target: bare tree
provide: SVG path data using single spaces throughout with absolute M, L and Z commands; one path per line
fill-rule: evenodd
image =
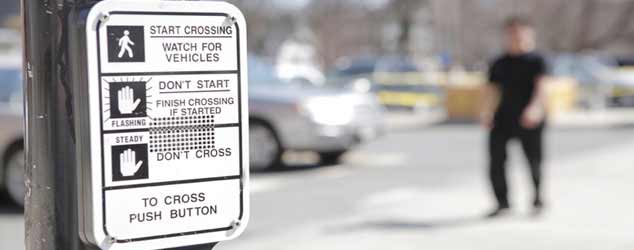
M 435 7 L 434 22 L 438 29 L 437 33 L 439 46 L 454 52 L 455 58 L 467 65 L 480 64 L 488 59 L 497 48 L 501 48 L 502 42 L 500 35 L 501 25 L 506 17 L 517 15 L 527 16 L 533 20 L 536 26 L 539 37 L 539 44 L 540 50 L 557 53 L 566 52 L 576 53 L 586 51 L 599 51 L 621 53 L 634 50 L 634 34 L 633 30 L 634 14 L 634 0 L 539 0 L 527 1 L 511 0 L 464 1 L 456 0 L 431 0 Z M 622 50 L 614 50 L 618 46 Z
M 276 2 L 269 0 L 232 0 L 231 2 L 241 9 L 246 18 L 248 29 L 248 44 L 249 52 L 258 55 L 269 57 L 274 56 L 283 40 L 290 35 L 294 27 L 294 13 L 290 13 L 285 11 L 281 11 L 279 6 Z
M 384 14 L 379 10 L 370 9 L 363 5 L 363 1 L 318 0 L 320 1 L 312 1 L 310 5 L 305 8 L 305 16 L 314 32 L 317 40 L 317 48 L 324 66 L 328 67 L 333 65 L 340 57 L 349 56 L 357 56 L 367 54 L 378 54 L 382 53 L 382 42 L 383 38 L 382 33 Z
M 249 48 L 251 53 L 267 56 L 274 56 L 282 43 L 301 25 L 308 27 L 314 32 L 318 54 L 323 65 L 329 67 L 343 56 L 375 55 L 398 53 L 417 56 L 429 56 L 445 52 L 453 56 L 454 61 L 463 65 L 481 65 L 503 46 L 500 31 L 504 19 L 513 15 L 524 15 L 534 20 L 539 36 L 539 50 L 550 52 L 614 51 L 618 53 L 633 53 L 634 44 L 634 0 L 483 0 L 477 1 L 455 0 L 388 0 L 379 5 L 362 0 L 312 0 L 303 9 L 285 10 L 279 5 L 280 1 L 266 0 L 231 0 L 245 13 L 249 27 Z M 421 50 L 415 49 L 425 37 L 430 39 L 431 49 Z M 421 36 L 420 32 L 430 32 L 428 36 Z M 429 25 L 429 30 L 420 28 Z
M 419 0 L 392 0 L 388 5 L 387 10 L 396 20 L 398 24 L 399 29 L 397 39 L 397 53 L 405 55 L 411 54 L 410 46 L 412 34 L 411 33 L 413 26 L 415 25 L 414 16 L 420 8 L 427 4 L 427 1 Z
M 576 0 L 578 1 L 550 1 L 540 0 L 539 8 L 535 8 L 531 14 L 536 17 L 540 27 L 539 32 L 547 37 L 545 47 L 553 51 L 570 52 L 581 52 L 591 50 L 600 50 L 608 48 L 613 44 L 625 39 L 633 32 L 631 30 L 634 19 L 633 15 L 630 14 L 634 12 L 634 1 Z
M 578 40 L 579 42 L 576 47 L 573 48 L 574 51 L 580 51 L 588 49 L 599 49 L 614 41 L 621 39 L 631 39 L 632 34 L 631 29 L 634 19 L 634 1 L 623 2 L 621 8 L 616 14 L 613 22 L 607 26 L 607 31 L 600 33 L 600 31 L 589 30 L 582 33 L 584 34 L 597 32 L 599 34 L 596 38 L 591 40 L 585 35 L 580 35 Z M 586 0 L 585 3 L 584 13 L 579 17 L 586 22 L 586 26 L 580 26 L 577 30 L 581 30 L 587 27 L 591 27 L 588 22 L 593 19 L 592 15 L 597 12 L 593 11 L 597 4 L 597 0 Z

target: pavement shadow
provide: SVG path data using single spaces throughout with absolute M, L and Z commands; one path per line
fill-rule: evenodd
M 390 219 L 367 221 L 349 225 L 339 226 L 335 228 L 329 228 L 328 233 L 350 233 L 358 231 L 369 230 L 433 230 L 468 226 L 483 222 L 488 219 L 485 217 L 480 215 L 478 216 L 470 216 L 450 218 L 444 218 L 425 220 L 397 219 Z
M 7 214 L 14 215 L 23 214 L 23 208 L 20 207 L 13 202 L 6 194 L 2 193 L 0 195 L 0 214 Z
M 439 126 L 456 125 L 478 125 L 478 122 L 472 119 L 464 118 L 452 118 L 454 119 L 449 119 L 439 122 L 433 125 Z
M 467 226 L 475 224 L 483 221 L 486 219 L 482 216 L 472 217 L 463 217 L 449 218 L 430 220 L 413 221 L 409 220 L 390 220 L 370 222 L 365 224 L 370 228 L 385 230 L 402 230 L 435 229 L 439 229 L 457 227 Z
M 279 164 L 268 169 L 256 170 L 251 170 L 251 173 L 258 174 L 258 175 L 277 174 L 298 173 L 311 171 L 315 171 L 326 168 L 333 167 L 339 167 L 346 164 L 344 160 L 340 160 L 331 162 L 324 162 L 314 155 L 308 154 L 304 154 L 295 152 L 291 152 L 286 156 L 292 156 L 286 159 L 285 159 Z
M 322 166 L 318 164 L 283 164 L 281 165 L 275 166 L 272 168 L 260 170 L 251 170 L 251 173 L 262 175 L 273 175 L 283 173 L 288 173 L 299 172 L 312 171 L 320 169 Z

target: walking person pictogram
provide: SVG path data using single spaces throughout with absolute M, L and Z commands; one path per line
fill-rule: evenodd
M 137 26 L 128 25 L 124 26 L 107 26 L 107 38 L 108 62 L 113 63 L 138 62 L 145 62 L 145 37 L 144 26 Z
M 120 52 L 118 54 L 118 58 L 122 58 L 126 51 L 128 54 L 129 58 L 134 58 L 133 51 L 130 47 L 130 45 L 134 46 L 135 44 L 130 38 L 129 36 L 130 34 L 129 30 L 124 30 L 123 36 L 120 38 L 118 44 L 120 48 Z

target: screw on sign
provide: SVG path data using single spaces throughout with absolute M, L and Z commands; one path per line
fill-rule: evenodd
M 248 221 L 249 207 L 248 186 L 248 123 L 245 20 L 239 10 L 230 4 L 219 2 L 169 1 L 136 1 L 109 0 L 97 3 L 89 12 L 86 29 L 89 97 L 90 123 L 90 169 L 81 176 L 91 176 L 80 183 L 88 202 L 80 208 L 83 229 L 80 233 L 85 241 L 103 249 L 115 250 L 179 248 L 209 244 L 234 239 L 243 232 Z

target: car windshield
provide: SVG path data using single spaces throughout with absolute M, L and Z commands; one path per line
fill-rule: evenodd
M 379 72 L 399 73 L 408 72 L 415 72 L 419 70 L 417 66 L 408 58 L 402 57 L 386 57 L 377 63 L 375 70 Z
M 361 58 L 353 60 L 344 60 L 338 64 L 334 74 L 335 75 L 340 77 L 345 76 L 354 76 L 366 74 L 370 74 L 374 72 L 376 68 L 376 62 L 375 58 Z
M 605 73 L 613 67 L 616 63 L 599 57 L 587 56 L 583 56 L 563 55 L 551 58 L 549 63 L 551 67 L 551 74 L 558 76 L 570 76 L 576 79 L 581 84 L 598 84 L 605 80 L 600 78 L 605 75 Z
M 22 79 L 21 74 L 19 69 L 14 69 L 0 68 L 0 102 L 6 103 L 11 101 L 17 97 L 21 97 L 21 87 Z
M 283 81 L 275 75 L 275 70 L 273 66 L 261 60 L 253 58 L 249 59 L 248 71 L 250 82 L 250 84 L 261 85 L 278 84 Z
M 418 68 L 409 58 L 396 56 L 387 56 L 382 58 L 364 57 L 351 60 L 345 60 L 340 63 L 335 70 L 335 75 L 340 77 L 345 76 L 355 76 L 374 73 L 375 72 L 387 72 L 391 73 L 414 72 L 418 71 Z

